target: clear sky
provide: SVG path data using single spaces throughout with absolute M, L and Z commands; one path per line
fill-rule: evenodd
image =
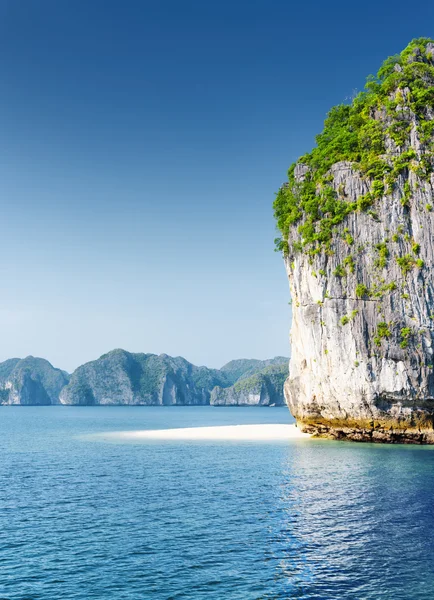
M 272 250 L 275 233 L 271 204 L 292 160 L 312 147 L 327 110 L 362 88 L 367 74 L 376 71 L 384 58 L 401 50 L 413 37 L 434 36 L 434 4 L 424 3 L 417 8 L 403 1 L 325 2 L 295 2 L 275 0 L 121 0 L 0 0 L 0 157 L 1 231 L 0 360 L 14 356 L 39 355 L 67 371 L 116 347 L 137 351 L 182 355 L 194 363 L 217 367 L 237 356 L 263 358 L 289 353 L 289 292 L 281 258 Z

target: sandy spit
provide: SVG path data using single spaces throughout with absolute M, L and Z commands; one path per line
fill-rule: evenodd
M 271 441 L 275 440 L 306 439 L 310 438 L 309 434 L 302 433 L 294 424 L 254 424 L 250 425 L 218 426 L 185 428 L 158 430 L 148 430 L 128 431 L 108 432 L 97 434 L 91 437 L 96 437 L 115 440 L 144 440 L 148 439 L 161 440 L 256 440 L 266 440 Z

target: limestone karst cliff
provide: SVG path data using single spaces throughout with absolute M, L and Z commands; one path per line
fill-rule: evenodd
M 196 366 L 181 357 L 127 352 L 121 349 L 117 349 L 77 368 L 72 375 L 55 368 L 46 360 L 29 356 L 24 359 L 13 358 L 0 363 L 0 404 L 35 405 L 63 404 L 70 405 L 210 405 L 227 406 L 250 405 L 283 405 L 283 384 L 288 371 L 288 359 L 281 357 L 266 360 L 246 359 L 233 360 L 219 369 L 212 369 L 202 366 Z
M 211 401 L 217 396 L 213 393 L 214 388 L 222 391 L 226 388 L 233 390 L 233 386 L 240 379 L 262 370 L 270 365 L 281 365 L 285 359 L 277 358 L 266 361 L 252 360 L 240 360 L 232 361 L 219 370 L 196 366 L 181 357 L 171 357 L 165 354 L 160 355 L 136 353 L 131 353 L 118 349 L 78 368 L 72 375 L 69 383 L 60 393 L 61 404 L 88 405 L 205 405 L 213 404 L 224 405 L 235 405 L 244 404 L 242 396 L 233 393 L 229 398 L 220 394 L 218 402 Z M 283 396 L 283 378 L 270 374 L 267 380 L 268 397 L 278 398 L 279 391 L 273 385 L 280 389 Z M 264 393 L 262 404 L 267 404 Z
M 217 385 L 211 392 L 210 404 L 216 406 L 281 406 L 285 404 L 283 391 L 284 387 L 284 382 L 288 375 L 288 359 L 279 358 L 282 362 L 277 362 L 277 358 L 272 361 L 263 361 L 272 363 L 251 375 L 249 372 L 239 378 L 234 385 L 224 388 Z
M 141 405 L 237 405 L 244 404 L 244 397 L 234 392 L 234 385 L 240 379 L 262 370 L 270 365 L 282 364 L 283 359 L 279 357 L 268 361 L 248 360 L 231 361 L 220 370 L 195 366 L 181 357 L 174 358 L 164 354 L 160 355 L 132 353 L 121 350 L 114 350 L 96 360 L 81 366 L 72 374 L 70 382 L 60 393 L 61 404 L 108 405 L 118 404 Z M 268 378 L 269 397 L 278 397 L 278 391 L 274 390 L 273 384 L 281 388 L 283 395 L 283 378 L 273 377 Z M 224 395 L 226 388 L 233 391 L 228 396 Z M 267 404 L 264 392 L 262 404 Z M 214 393 L 213 389 L 220 390 L 220 394 Z
M 89 405 L 209 405 L 211 389 L 216 385 L 231 385 L 225 375 L 218 370 L 193 365 L 181 357 L 173 357 L 163 354 L 158 356 L 153 354 L 131 353 L 120 349 L 112 351 L 96 360 L 81 366 L 72 374 L 69 384 L 61 391 L 60 400 L 62 404 Z
M 365 441 L 420 443 L 434 443 L 434 372 L 433 368 L 434 306 L 434 40 L 419 39 L 413 41 L 401 54 L 387 59 L 376 77 L 370 77 L 365 90 L 348 105 L 341 105 L 331 110 L 313 151 L 299 159 L 289 170 L 289 181 L 279 189 L 274 205 L 278 226 L 282 235 L 276 244 L 283 253 L 292 294 L 292 311 L 290 375 L 285 384 L 286 400 L 301 429 L 318 435 Z
M 55 368 L 45 359 L 29 356 L 24 359 L 10 359 L 0 364 L 0 404 L 33 405 L 43 405 L 58 404 L 60 391 L 69 382 L 69 376 L 66 372 Z
M 228 378 L 231 382 L 233 384 L 240 380 L 248 378 L 270 367 L 286 365 L 287 366 L 289 359 L 281 356 L 277 356 L 271 359 L 260 360 L 256 359 L 236 359 L 229 362 L 224 365 L 221 370 Z

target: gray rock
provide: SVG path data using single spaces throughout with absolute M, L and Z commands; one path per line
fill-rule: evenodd
M 59 403 L 59 395 L 62 388 L 68 383 L 69 375 L 65 372 L 55 368 L 47 360 L 30 356 L 24 359 L 10 359 L 0 364 L 0 404 L 31 405 L 47 405 Z
M 293 243 L 302 241 L 299 227 L 304 218 L 290 227 L 288 242 L 290 251 L 285 260 L 293 302 L 292 310 L 290 375 L 285 384 L 285 395 L 290 409 L 302 430 L 317 435 L 366 441 L 417 443 L 434 443 L 434 371 L 433 367 L 434 319 L 434 175 L 422 176 L 417 167 L 421 163 L 432 165 L 434 136 L 423 140 L 419 119 L 408 106 L 398 105 L 395 111 L 409 128 L 408 139 L 400 148 L 386 132 L 386 155 L 381 158 L 389 161 L 409 150 L 414 150 L 415 158 L 410 168 L 403 168 L 392 191 L 387 190 L 369 211 L 352 210 L 334 229 L 330 251 L 311 256 L 305 252 L 293 250 Z M 356 165 L 346 161 L 334 164 L 328 173 L 331 186 L 344 200 L 354 203 L 371 189 L 372 180 L 360 173 Z M 385 132 L 392 121 L 385 111 L 376 110 L 375 119 L 383 122 Z M 346 267 L 344 277 L 337 274 L 350 255 L 354 260 L 353 270 Z M 433 108 L 427 103 L 424 115 L 426 122 L 433 121 Z M 407 62 L 428 60 L 416 50 Z M 303 164 L 294 174 L 300 183 L 306 175 Z M 379 260 L 381 246 L 386 248 L 384 260 Z M 396 92 L 408 98 L 409 88 Z M 356 294 L 363 285 L 370 294 Z M 428 44 L 427 51 L 432 53 L 434 44 Z M 353 240 L 350 248 L 347 239 Z
M 283 364 L 287 371 L 288 359 L 280 357 L 268 360 L 243 359 L 231 361 L 220 370 L 195 366 L 181 357 L 173 358 L 163 353 L 159 356 L 152 354 L 130 353 L 123 350 L 114 350 L 96 360 L 81 366 L 70 376 L 65 372 L 55 368 L 47 360 L 32 357 L 10 359 L 0 364 L 0 404 L 39 405 L 61 404 L 78 405 L 210 405 L 213 388 L 230 388 L 235 382 L 245 380 L 244 390 L 255 388 L 259 395 L 257 403 L 262 404 L 281 403 L 284 377 L 279 370 Z M 226 402 L 230 405 L 253 403 L 245 401 L 247 396 L 237 395 L 233 389 Z M 221 394 L 216 404 L 226 404 Z M 261 373 L 257 379 L 248 379 L 257 373 Z
M 420 181 L 413 172 L 402 177 L 394 193 L 383 198 L 375 207 L 376 217 L 363 213 L 353 212 L 338 229 L 333 244 L 334 255 L 318 257 L 311 266 L 307 256 L 301 254 L 286 260 L 293 300 L 293 318 L 291 332 L 292 356 L 290 366 L 290 377 L 286 385 L 287 401 L 294 415 L 310 431 L 316 430 L 316 424 L 325 422 L 320 431 L 324 433 L 327 421 L 363 423 L 367 438 L 376 427 L 389 428 L 395 423 L 413 429 L 413 424 L 422 430 L 431 429 L 434 406 L 433 347 L 434 285 L 433 274 L 434 242 L 432 232 L 434 228 L 434 214 L 425 209 L 426 204 L 434 204 L 433 184 Z M 424 268 L 413 267 L 405 276 L 395 259 L 390 256 L 384 269 L 378 268 L 378 244 L 384 243 L 385 238 L 390 253 L 413 256 L 411 246 L 420 244 L 419 258 L 424 261 Z M 344 163 L 332 169 L 336 189 L 343 182 L 347 196 L 355 201 L 366 192 L 366 183 Z M 333 274 L 349 254 L 344 228 L 352 237 L 359 256 L 353 273 L 348 272 L 344 278 Z M 370 290 L 395 283 L 396 289 L 387 291 L 381 298 L 356 298 L 355 289 L 360 283 Z M 390 324 L 391 335 L 381 340 L 379 349 L 374 343 L 379 322 Z M 412 196 L 409 207 L 405 208 L 400 202 L 406 180 L 411 184 Z M 411 330 L 408 348 L 400 348 L 403 339 L 399 332 L 407 328 Z M 391 235 L 400 230 L 398 241 L 391 241 Z M 342 326 L 341 318 L 349 315 L 349 322 Z
M 267 366 L 263 369 L 253 375 L 241 377 L 233 386 L 226 388 L 216 387 L 212 390 L 210 404 L 216 406 L 281 406 L 285 404 L 283 389 L 284 383 L 288 373 L 288 358 L 284 363 Z
M 210 403 L 211 390 L 217 385 L 230 385 L 228 378 L 218 370 L 195 366 L 180 357 L 174 358 L 164 354 L 159 355 L 132 353 L 122 350 L 115 350 L 95 360 L 80 367 L 72 374 L 69 384 L 61 392 L 59 401 L 63 404 L 87 405 L 206 405 Z
M 298 181 L 304 181 L 305 178 L 307 174 L 310 170 L 309 166 L 305 165 L 302 163 L 297 163 L 294 174 Z
M 238 359 L 231 361 L 223 366 L 221 370 L 227 377 L 232 384 L 233 384 L 242 379 L 250 377 L 255 374 L 261 372 L 269 366 L 277 366 L 284 365 L 287 369 L 287 366 L 289 359 L 286 357 L 277 356 L 272 359 L 261 360 L 253 359 Z

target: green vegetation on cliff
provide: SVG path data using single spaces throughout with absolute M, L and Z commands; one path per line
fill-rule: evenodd
M 211 404 L 216 406 L 221 405 L 236 405 L 240 406 L 245 405 L 285 405 L 284 393 L 283 390 L 285 381 L 288 376 L 288 360 L 281 357 L 275 357 L 277 358 L 266 361 L 247 360 L 243 361 L 233 361 L 227 365 L 228 369 L 231 373 L 235 373 L 240 367 L 246 369 L 231 387 L 224 388 L 220 386 L 215 387 L 211 395 Z M 259 369 L 261 363 L 266 366 L 259 370 L 255 371 L 255 369 Z
M 274 211 L 281 237 L 276 240 L 277 249 L 287 254 L 291 251 L 304 251 L 312 256 L 324 250 L 330 251 L 332 238 L 336 227 L 353 211 L 369 211 L 377 200 L 385 194 L 392 192 L 399 176 L 406 170 L 412 170 L 422 179 L 428 178 L 433 170 L 434 162 L 434 150 L 432 139 L 434 132 L 434 121 L 427 117 L 427 111 L 434 110 L 434 40 L 421 38 L 412 41 L 401 54 L 390 57 L 384 62 L 377 75 L 368 78 L 364 91 L 358 94 L 350 104 L 342 104 L 331 109 L 325 121 L 323 132 L 317 136 L 315 148 L 292 165 L 288 172 L 288 183 L 281 187 L 274 202 Z M 369 190 L 355 202 L 346 200 L 344 185 L 335 190 L 330 170 L 333 165 L 347 160 L 366 182 Z M 419 154 L 409 144 L 411 132 L 410 114 L 416 119 L 418 137 L 424 148 Z M 288 244 L 289 229 L 297 222 L 300 238 L 290 250 Z M 407 181 L 401 199 L 403 205 L 407 205 L 411 190 Z M 302 176 L 295 174 L 297 165 L 302 168 Z M 395 152 L 390 152 L 390 144 L 395 146 Z
M 412 326 L 422 312 L 417 297 L 432 301 L 429 283 L 433 261 L 431 240 L 434 185 L 434 39 L 420 38 L 412 41 L 400 54 L 387 58 L 376 75 L 368 78 L 364 91 L 353 98 L 352 102 L 332 108 L 326 118 L 323 131 L 316 137 L 316 146 L 288 169 L 288 181 L 279 189 L 274 204 L 274 211 L 281 237 L 276 240 L 277 249 L 284 253 L 290 276 L 300 283 L 301 271 L 321 280 L 311 288 L 317 290 L 311 300 L 319 306 L 316 319 L 324 327 L 328 326 L 322 308 L 330 300 L 353 301 L 360 309 L 359 318 L 351 314 L 355 304 L 339 307 L 336 321 L 348 331 L 356 324 L 367 327 L 366 338 L 369 342 L 369 354 L 378 358 L 410 357 L 412 352 L 422 352 L 424 341 L 420 339 L 426 323 L 421 322 L 417 329 Z M 433 362 L 428 354 L 422 361 L 425 369 Z M 368 303 L 375 308 L 375 318 L 368 316 Z M 300 298 L 294 297 L 295 308 L 300 307 Z
M 117 404 L 156 405 L 160 404 L 195 405 L 209 405 L 212 390 L 217 387 L 224 389 L 260 371 L 284 364 L 287 372 L 289 359 L 280 357 L 264 361 L 249 359 L 234 360 L 218 370 L 192 364 L 181 357 L 172 357 L 165 354 L 160 355 L 137 353 L 131 353 L 121 349 L 116 349 L 93 361 L 79 367 L 72 375 L 69 384 L 61 391 L 61 402 L 67 404 Z M 274 372 L 270 372 L 267 382 L 280 388 L 275 392 L 283 395 L 283 379 L 276 379 Z
M 280 357 L 265 360 L 247 359 L 232 360 L 220 369 L 212 369 L 202 366 L 196 366 L 181 357 L 128 352 L 121 349 L 116 349 L 95 360 L 78 367 L 71 376 L 53 366 L 46 360 L 29 356 L 24 359 L 11 359 L 0 363 L 0 404 L 20 404 L 35 405 L 64 404 L 87 405 L 110 404 L 196 404 L 200 405 L 209 404 L 211 391 L 215 388 L 232 390 L 235 383 L 240 382 L 239 391 L 254 387 L 258 382 L 263 383 L 269 396 L 277 404 L 283 404 L 283 384 L 288 372 L 288 358 Z M 233 399 L 232 404 L 237 404 L 237 398 Z
M 289 358 L 278 356 L 271 359 L 262 360 L 254 359 L 239 359 L 233 360 L 223 366 L 221 370 L 227 377 L 229 381 L 233 384 L 240 380 L 249 378 L 254 375 L 267 369 L 267 367 L 276 365 L 280 366 L 281 365 L 288 366 Z
M 10 359 L 0 364 L 0 404 L 21 404 L 46 405 L 58 403 L 60 390 L 69 382 L 69 375 L 65 372 L 55 368 L 46 360 L 28 355 L 25 359 Z

